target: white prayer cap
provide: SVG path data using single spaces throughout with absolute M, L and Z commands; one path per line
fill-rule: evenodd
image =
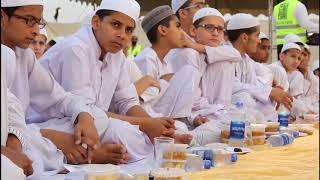
M 173 13 L 172 9 L 167 5 L 163 5 L 165 6 L 160 6 L 155 8 L 148 13 L 147 14 L 143 19 L 141 23 L 141 25 L 145 33 L 147 34 L 150 30 L 152 28 L 157 24 L 163 20 L 164 19 L 174 14 Z
M 171 6 L 174 13 L 178 13 L 177 12 L 183 5 L 184 4 L 189 0 L 172 0 L 171 2 Z
M 41 28 L 43 29 L 40 29 L 39 34 L 42 35 L 44 35 L 47 39 L 48 37 L 47 32 L 45 28 Z
M 266 33 L 260 32 L 259 37 L 260 40 L 264 39 L 268 39 L 269 41 L 269 37 L 265 34 Z
M 294 34 L 289 34 L 285 36 L 284 39 L 284 44 L 291 43 L 301 43 L 305 44 L 301 41 L 300 37 Z
M 314 60 L 314 61 L 311 66 L 312 71 L 313 71 L 319 68 L 319 59 L 318 59 Z
M 42 5 L 42 7 L 44 3 L 43 0 L 1 0 L 1 7 L 16 7 L 21 6 L 36 5 Z
M 227 30 L 232 30 L 245 29 L 253 27 L 259 26 L 260 24 L 257 18 L 251 15 L 252 14 L 239 13 L 234 15 L 233 15 L 230 19 L 227 26 Z
M 298 49 L 300 52 L 301 50 L 300 46 L 294 43 L 286 43 L 288 44 L 284 44 L 283 49 L 282 47 L 281 53 L 287 50 L 292 49 Z
M 197 11 L 193 17 L 193 23 L 198 20 L 204 17 L 211 16 L 217 16 L 222 18 L 224 22 L 224 18 L 223 16 L 217 9 L 208 7 L 204 7 L 206 8 L 203 8 Z
M 123 13 L 130 17 L 136 21 L 138 20 L 140 13 L 140 7 L 139 3 L 134 0 L 102 0 L 101 4 L 100 5 L 97 9 L 97 11 L 100 10 L 111 10 Z

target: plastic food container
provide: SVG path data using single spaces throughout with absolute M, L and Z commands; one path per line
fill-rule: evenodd
M 176 168 L 185 169 L 186 165 L 186 160 L 163 160 L 161 167 L 164 168 Z
M 253 136 L 252 141 L 253 139 L 253 145 L 263 145 L 265 143 L 266 135 L 262 135 L 264 136 Z
M 166 160 L 172 160 L 185 161 L 186 159 L 186 148 L 189 146 L 186 144 L 172 144 L 168 149 L 164 150 L 163 155 L 163 159 Z
M 134 178 L 134 180 L 149 180 L 149 172 L 135 172 L 137 173 L 133 174 Z
M 216 149 L 218 150 L 213 150 L 213 166 L 216 167 L 225 166 L 223 165 L 230 164 L 232 162 L 231 159 L 231 153 L 229 151 L 222 149 Z
M 85 171 L 86 171 L 85 180 L 118 180 L 120 167 L 118 166 L 113 165 L 109 164 L 88 164 L 90 165 L 86 166 Z
M 265 131 L 266 125 L 264 124 L 251 124 L 252 135 L 254 139 L 255 136 L 265 136 Z
M 279 122 L 266 122 L 265 125 L 266 125 L 265 130 L 265 132 L 278 132 L 279 130 Z
M 154 180 L 184 180 L 184 178 L 185 170 L 177 168 L 158 168 L 160 169 L 153 170 L 151 173 L 151 174 L 154 178 Z

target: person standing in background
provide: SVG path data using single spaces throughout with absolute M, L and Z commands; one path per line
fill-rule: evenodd
M 305 5 L 298 0 L 283 0 L 285 1 L 281 2 L 274 7 L 274 19 L 276 30 L 276 42 L 277 46 L 278 58 L 279 60 L 279 54 L 281 50 L 284 43 L 284 37 L 289 34 L 295 34 L 299 36 L 303 42 L 304 43 L 308 42 L 307 41 L 307 36 L 306 31 L 313 33 L 319 33 L 319 24 L 314 23 L 309 19 L 307 9 Z

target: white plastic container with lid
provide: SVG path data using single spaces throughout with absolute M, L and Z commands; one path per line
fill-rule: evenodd
M 119 178 L 119 173 L 120 167 L 118 166 L 113 165 L 109 164 L 89 164 L 84 168 L 85 170 L 85 180 L 118 180 Z
M 154 180 L 185 180 L 185 170 L 177 168 L 160 168 L 152 171 L 151 174 L 154 178 Z

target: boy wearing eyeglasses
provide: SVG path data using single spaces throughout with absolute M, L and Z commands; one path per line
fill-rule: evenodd
M 52 119 L 57 119 L 69 122 L 73 130 L 71 134 L 64 133 L 46 129 L 41 129 L 38 133 L 52 141 L 57 147 L 63 151 L 69 163 L 82 163 L 86 162 L 91 163 L 93 156 L 93 151 L 100 147 L 100 139 L 95 124 L 96 123 L 91 114 L 91 109 L 80 99 L 69 93 L 65 92 L 63 88 L 55 81 L 51 74 L 42 67 L 36 59 L 34 52 L 28 48 L 30 44 L 39 33 L 39 27 L 44 28 L 45 24 L 42 19 L 43 7 L 43 0 L 1 0 L 1 43 L 10 48 L 15 52 L 16 58 L 16 63 L 15 70 L 9 70 L 9 72 L 15 71 L 14 77 L 8 77 L 13 80 L 9 88 L 12 93 L 21 101 L 22 107 L 27 117 L 25 117 L 27 124 L 45 122 Z M 87 148 L 82 147 L 86 144 Z
M 234 77 L 234 63 L 241 60 L 241 56 L 234 48 L 227 46 L 220 46 L 223 41 L 224 32 L 224 19 L 221 13 L 217 10 L 213 8 L 203 8 L 196 12 L 193 18 L 193 24 L 189 34 L 194 38 L 194 40 L 188 39 L 187 46 L 192 48 L 175 49 L 169 52 L 167 56 L 169 62 L 173 65 L 174 71 L 179 71 L 184 65 L 192 65 L 198 70 L 201 80 L 199 84 L 197 84 L 197 90 L 194 99 L 192 111 L 192 117 L 189 123 L 194 124 L 195 119 L 201 117 L 211 121 L 211 122 L 194 129 L 200 133 L 206 132 L 209 138 L 196 142 L 198 144 L 203 144 L 213 142 L 219 142 L 220 135 L 220 131 L 223 125 L 225 113 L 231 102 L 231 83 Z

